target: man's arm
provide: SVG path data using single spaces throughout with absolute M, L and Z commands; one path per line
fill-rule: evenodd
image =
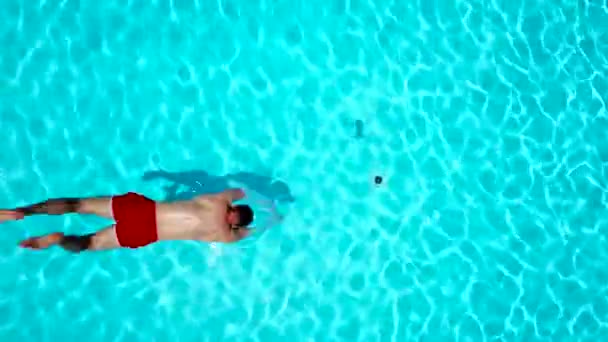
M 250 236 L 252 232 L 252 229 L 246 228 L 240 228 L 236 229 L 231 229 L 231 231 L 228 238 L 228 242 L 232 243 L 237 242 L 246 238 Z
M 233 189 L 229 189 L 221 192 L 210 194 L 201 195 L 196 197 L 194 201 L 201 202 L 205 202 L 211 199 L 217 199 L 231 203 L 235 201 L 239 200 L 245 197 L 245 192 L 241 189 L 235 188 Z
M 237 201 L 245 197 L 245 193 L 242 189 L 238 188 L 233 188 L 235 189 L 229 189 L 222 192 L 218 195 L 229 202 L 232 202 Z

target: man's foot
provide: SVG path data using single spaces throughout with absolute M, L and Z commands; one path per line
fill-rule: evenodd
M 0 210 L 0 222 L 19 220 L 24 218 L 24 214 L 18 211 L 14 210 Z
M 61 242 L 64 236 L 64 233 L 54 233 L 47 235 L 38 237 L 34 237 L 23 241 L 19 245 L 24 248 L 35 249 L 45 249 Z

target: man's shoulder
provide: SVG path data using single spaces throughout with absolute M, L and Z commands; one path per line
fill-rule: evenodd
M 217 197 L 212 194 L 204 194 L 206 195 L 201 195 L 196 197 L 191 200 L 193 203 L 204 204 L 212 204 L 217 201 Z
M 197 199 L 204 201 L 216 201 L 222 204 L 230 204 L 235 201 L 241 199 L 245 196 L 245 192 L 241 189 L 236 188 L 232 189 L 229 189 L 219 192 L 198 196 Z
M 201 210 L 203 210 L 208 213 L 212 212 L 215 213 L 222 214 L 223 219 L 223 214 L 227 211 L 229 203 L 228 203 L 220 198 L 206 196 L 206 197 L 197 198 L 192 200 L 192 205 L 193 205 Z

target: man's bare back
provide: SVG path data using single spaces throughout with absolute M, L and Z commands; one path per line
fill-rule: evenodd
M 227 216 L 231 207 L 230 193 L 222 193 L 217 195 L 209 195 L 197 197 L 193 200 L 157 204 L 157 216 L 158 234 L 160 240 L 199 240 L 211 242 L 234 242 L 234 230 L 227 221 Z
M 108 197 L 50 199 L 44 202 L 10 210 L 0 210 L 0 222 L 22 219 L 26 216 L 43 214 L 52 215 L 59 215 L 71 213 L 91 214 L 115 220 L 116 223 L 95 233 L 80 236 L 55 233 L 28 239 L 21 243 L 22 247 L 40 249 L 57 244 L 70 251 L 79 252 L 86 250 L 104 250 L 123 247 L 132 248 L 142 247 L 162 240 L 191 240 L 213 242 L 235 242 L 247 237 L 250 231 L 247 227 L 253 220 L 253 211 L 248 205 L 234 205 L 233 202 L 242 199 L 245 195 L 241 189 L 232 189 L 216 194 L 200 196 L 191 200 L 172 202 L 155 202 L 141 195 L 133 193 Z

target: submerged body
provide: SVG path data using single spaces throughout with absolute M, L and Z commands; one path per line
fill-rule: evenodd
M 27 216 L 40 214 L 57 215 L 70 213 L 91 214 L 115 220 L 115 224 L 91 234 L 77 236 L 73 235 L 66 236 L 62 233 L 54 233 L 25 240 L 21 243 L 22 247 L 39 249 L 58 244 L 68 250 L 75 252 L 86 250 L 103 250 L 122 247 L 137 248 L 149 245 L 157 241 L 174 240 L 188 240 L 229 243 L 238 241 L 248 236 L 251 230 L 247 226 L 253 221 L 253 212 L 248 205 L 233 205 L 234 201 L 242 199 L 245 195 L 241 189 L 232 189 L 216 194 L 200 196 L 191 200 L 171 202 L 156 202 L 142 195 L 130 192 L 125 194 L 107 197 L 50 199 L 46 201 L 28 206 L 9 210 L 0 210 L 0 222 L 5 221 L 22 219 Z

